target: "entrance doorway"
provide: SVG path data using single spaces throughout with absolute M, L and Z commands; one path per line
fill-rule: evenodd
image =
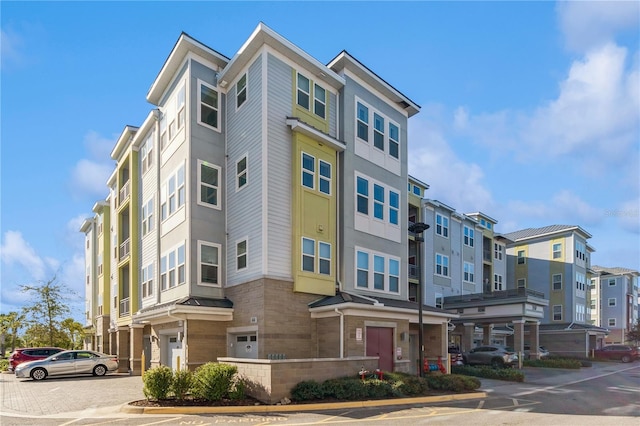
M 366 327 L 366 356 L 379 356 L 379 368 L 384 371 L 393 372 L 394 362 L 393 358 L 394 354 L 393 345 L 393 328 L 383 327 Z
M 167 365 L 174 370 L 178 369 L 182 359 L 183 358 L 181 341 L 179 340 L 177 336 L 170 336 L 168 339 L 167 349 L 168 361 Z
M 238 358 L 258 359 L 258 349 L 257 334 L 242 334 L 240 335 L 236 335 L 233 337 L 234 341 L 234 356 Z

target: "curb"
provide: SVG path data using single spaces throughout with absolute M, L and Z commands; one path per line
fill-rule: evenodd
M 385 406 L 418 404 L 486 398 L 487 392 L 474 392 L 476 393 L 458 394 L 411 398 L 404 398 L 381 400 L 356 401 L 329 403 L 278 405 L 236 406 L 214 407 L 191 406 L 185 407 L 139 407 L 126 404 L 121 407 L 120 411 L 129 414 L 225 414 L 293 412 L 318 411 L 351 408 L 363 408 Z

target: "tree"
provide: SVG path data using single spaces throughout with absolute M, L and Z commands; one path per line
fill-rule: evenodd
M 0 356 L 5 356 L 6 346 L 8 342 L 7 338 L 10 337 L 11 353 L 15 350 L 19 330 L 24 326 L 24 314 L 13 311 L 6 314 L 0 314 Z
M 56 341 L 60 339 L 60 332 L 62 328 L 62 319 L 70 314 L 69 301 L 73 292 L 63 284 L 58 282 L 57 278 L 54 274 L 53 278 L 45 283 L 41 281 L 36 285 L 21 285 L 21 292 L 31 293 L 32 299 L 31 305 L 23 307 L 23 311 L 27 319 L 29 326 L 25 340 L 40 344 L 55 346 Z
M 640 345 L 640 318 L 639 318 L 632 328 L 631 329 L 631 330 L 626 333 L 626 337 L 627 341 L 634 342 L 636 346 Z
M 81 349 L 83 344 L 84 332 L 83 325 L 71 318 L 67 318 L 61 322 L 62 331 L 65 333 L 69 343 L 67 346 L 73 349 Z

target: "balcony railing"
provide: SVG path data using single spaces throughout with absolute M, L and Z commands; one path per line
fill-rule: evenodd
M 130 313 L 130 298 L 125 298 L 121 300 L 120 301 L 119 317 L 128 316 Z
M 524 288 L 517 289 L 512 289 L 503 291 L 499 291 L 480 293 L 476 293 L 457 296 L 449 296 L 445 297 L 445 304 L 451 303 L 486 300 L 503 299 L 518 297 L 530 296 L 544 299 L 544 293 Z
M 483 250 L 483 260 L 486 261 L 491 261 L 491 251 L 489 250 Z
M 411 279 L 419 279 L 419 267 L 416 265 L 410 265 L 412 264 L 408 265 L 408 277 Z
M 120 190 L 119 199 L 119 205 L 120 205 L 129 197 L 130 191 L 130 181 L 127 181 Z
M 120 244 L 119 255 L 119 260 L 121 260 L 128 256 L 130 252 L 130 238 L 129 238 Z

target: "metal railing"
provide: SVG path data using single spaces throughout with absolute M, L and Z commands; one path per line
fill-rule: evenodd
M 121 204 L 129 197 L 130 191 L 130 181 L 127 181 L 120 190 L 119 199 L 119 204 Z
M 533 297 L 544 298 L 544 293 L 526 288 L 521 288 L 517 289 L 511 289 L 502 291 L 498 291 L 481 293 L 475 293 L 457 296 L 451 296 L 445 297 L 445 304 L 450 303 L 487 300 L 504 299 L 529 296 Z
M 128 316 L 130 313 L 130 298 L 125 298 L 121 300 L 120 301 L 119 317 Z
M 412 279 L 419 279 L 419 267 L 415 265 L 410 265 L 412 264 L 408 265 L 408 277 Z
M 130 252 L 130 238 L 127 238 L 124 242 L 120 244 L 119 255 L 119 260 L 121 260 L 128 256 Z

